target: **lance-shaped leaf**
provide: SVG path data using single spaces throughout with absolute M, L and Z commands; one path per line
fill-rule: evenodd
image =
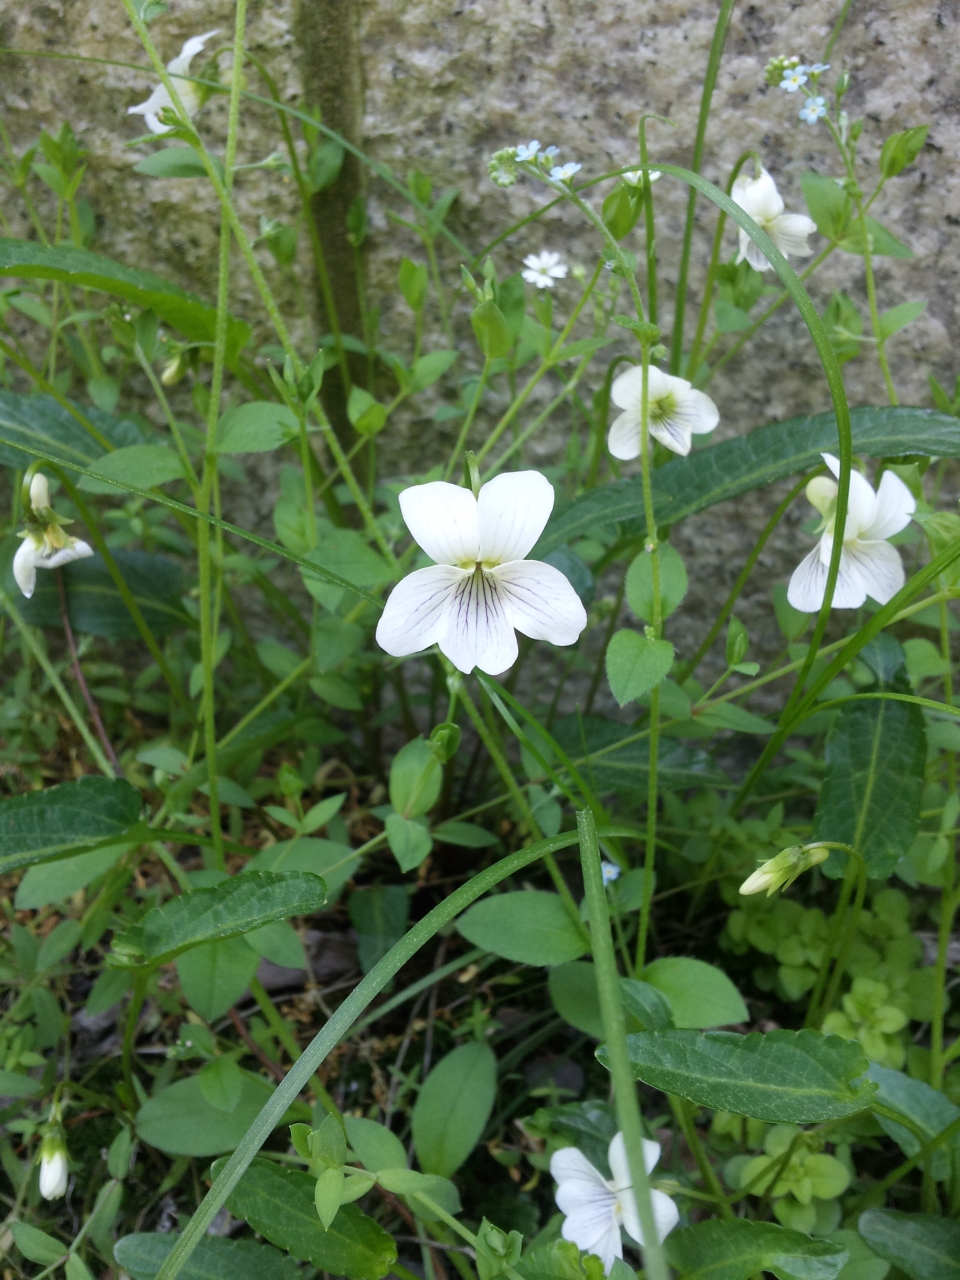
M 254 1159 L 227 1199 L 227 1207 L 234 1216 L 243 1218 L 270 1242 L 332 1275 L 346 1277 L 350 1280 L 378 1280 L 387 1275 L 397 1255 L 394 1241 L 378 1224 L 352 1204 L 342 1205 L 330 1227 L 325 1230 L 319 1219 L 314 1201 L 315 1179 L 304 1172 L 280 1167 L 267 1160 Z M 214 1176 L 219 1172 L 219 1162 L 213 1168 Z
M 114 950 L 121 963 L 148 963 L 152 965 L 165 963 L 191 947 L 248 933 L 275 920 L 311 913 L 324 905 L 326 898 L 325 884 L 321 877 L 305 872 L 277 872 L 256 871 L 241 873 L 211 888 L 201 889 L 171 899 L 161 906 L 148 911 L 140 922 L 114 941 Z
M 773 423 L 667 463 L 654 472 L 654 506 L 657 525 L 672 525 L 697 512 L 774 481 L 819 466 L 822 452 L 838 450 L 836 420 L 831 412 Z M 960 419 L 934 410 L 891 407 L 858 407 L 850 410 L 854 453 L 877 457 L 913 454 L 949 457 L 960 456 Z M 554 548 L 587 535 L 598 525 L 634 521 L 637 532 L 643 532 L 644 509 L 640 479 L 620 482 L 590 490 L 554 514 L 532 555 L 541 558 Z
M 97 435 L 54 399 L 43 395 L 22 395 L 7 391 L 0 391 L 0 463 L 20 469 L 28 463 L 27 455 L 6 442 L 49 453 L 87 467 L 105 455 L 107 449 L 96 435 L 116 450 L 144 444 L 144 433 L 132 420 L 114 417 L 89 406 L 76 406 L 78 412 L 90 423 Z
M 0 874 L 113 839 L 120 840 L 139 820 L 142 804 L 140 792 L 125 780 L 91 776 L 38 791 L 30 791 L 0 803 Z
M 246 1275 L 257 1280 L 297 1280 L 302 1274 L 295 1259 L 268 1246 L 251 1240 L 209 1236 L 201 1240 L 179 1274 L 179 1280 L 235 1280 Z M 134 1280 L 154 1280 L 162 1264 L 175 1245 L 178 1236 L 174 1233 L 138 1233 L 122 1237 L 113 1248 L 115 1261 Z
M 770 1271 L 781 1280 L 834 1280 L 848 1261 L 849 1254 L 842 1246 L 827 1240 L 812 1239 L 806 1234 L 770 1223 L 735 1219 L 724 1221 L 713 1219 L 673 1233 L 666 1242 L 668 1258 L 685 1280 L 746 1280 L 754 1274 Z
M 861 1215 L 858 1224 L 860 1232 L 872 1250 L 882 1258 L 894 1264 L 912 1280 L 960 1280 L 960 1221 L 882 1209 L 871 1209 Z
M 868 1064 L 858 1043 L 808 1030 L 800 1031 L 776 1030 L 766 1034 L 667 1030 L 658 1032 L 639 1032 L 628 1036 L 629 1053 L 635 1077 L 654 1088 L 692 1100 L 699 1105 L 777 1123 L 806 1124 L 847 1117 L 868 1107 L 876 1089 L 872 1082 L 859 1080 Z M 606 1063 L 605 1046 L 601 1046 L 597 1056 Z
M 155 312 L 165 322 L 191 341 L 213 343 L 215 334 L 216 310 L 195 295 L 151 272 L 129 267 L 83 248 L 71 245 L 44 246 L 34 241 L 0 238 L 0 274 L 25 279 L 55 280 L 77 288 L 99 291 Z M 246 323 L 229 317 L 227 337 L 227 360 L 233 363 L 248 339 L 250 331 Z

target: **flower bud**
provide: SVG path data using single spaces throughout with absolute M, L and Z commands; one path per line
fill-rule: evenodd
M 57 1122 L 48 1128 L 41 1145 L 39 1188 L 44 1199 L 53 1200 L 63 1197 L 67 1191 L 68 1174 L 67 1150 L 62 1128 Z
M 44 473 L 38 472 L 32 478 L 30 486 L 30 503 L 36 512 L 50 508 L 51 504 L 48 481 Z
M 805 846 L 796 846 L 784 850 L 773 858 L 763 863 L 740 887 L 740 894 L 746 896 L 766 891 L 768 898 L 779 888 L 789 886 L 805 871 L 825 861 L 829 855 L 829 848 L 820 842 Z
M 160 379 L 161 383 L 165 386 L 170 386 L 174 385 L 181 380 L 185 372 L 185 365 L 182 357 L 179 355 L 167 362 L 162 371 Z

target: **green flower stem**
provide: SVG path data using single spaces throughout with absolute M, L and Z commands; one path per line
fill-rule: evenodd
M 379 961 L 340 1005 L 288 1073 L 228 1160 L 158 1272 L 156 1280 L 172 1280 L 179 1275 L 197 1244 L 254 1157 L 320 1064 L 348 1033 L 373 1000 L 413 956 L 448 923 L 489 890 L 547 855 L 577 843 L 577 834 L 570 832 L 539 842 L 505 858 L 473 877 L 470 881 L 443 900 L 421 920 Z M 621 828 L 603 829 L 600 834 L 613 836 L 629 834 Z
M 517 783 L 504 753 L 494 724 L 488 723 L 477 707 L 466 686 L 466 682 L 461 680 L 458 689 L 458 697 L 463 704 L 474 727 L 503 781 L 511 798 L 535 841 L 542 839 L 542 833 L 533 811 L 526 796 Z M 578 907 L 552 853 L 548 851 L 544 856 L 544 862 L 553 883 L 579 933 L 586 939 L 587 935 L 581 921 Z M 447 659 L 443 658 L 444 666 L 450 675 L 454 669 Z
M 599 999 L 618 1125 L 624 1136 L 632 1185 L 644 1237 L 643 1256 L 647 1280 L 668 1280 L 669 1272 L 657 1231 L 643 1153 L 643 1127 L 634 1078 L 630 1067 L 613 942 L 611 935 L 607 899 L 603 884 L 598 835 L 591 810 L 580 810 L 577 814 L 581 861 Z
M 151 364 L 147 359 L 139 343 L 134 341 L 134 355 L 140 367 L 147 377 L 174 440 L 185 476 L 193 491 L 195 501 L 199 492 L 200 482 L 188 453 L 178 424 L 170 406 L 163 387 Z
M 472 1233 L 455 1218 L 440 1207 L 432 1198 L 421 1192 L 411 1192 L 411 1198 L 417 1200 L 428 1210 L 432 1217 L 443 1222 L 477 1251 L 482 1253 L 482 1247 L 477 1236 Z M 501 1272 L 512 1280 L 525 1280 L 521 1275 L 510 1266 L 503 1264 Z
M 304 660 L 286 676 L 275 684 L 265 696 L 231 729 L 217 743 L 218 750 L 222 750 L 251 723 L 255 720 L 288 688 L 309 670 L 313 662 L 312 655 Z
M 720 209 L 709 262 L 703 289 L 703 293 L 697 326 L 686 369 L 688 380 L 693 381 L 699 362 L 699 356 L 711 310 L 713 298 L 713 290 L 717 272 L 726 222 L 726 213 Z M 757 153 L 753 150 L 742 153 L 736 161 L 728 179 L 725 189 L 727 194 L 731 195 L 732 187 L 744 164 L 751 158 L 757 159 Z
M 822 1020 L 823 1012 L 822 998 L 826 987 L 831 963 L 843 925 L 852 893 L 858 877 L 858 868 L 853 857 L 849 857 L 837 904 L 830 922 L 829 929 L 815 983 L 809 998 L 804 1023 L 805 1027 L 817 1027 Z
M 921 1147 L 915 1154 L 891 1171 L 885 1178 L 873 1185 L 871 1189 L 878 1195 L 885 1193 L 915 1168 L 922 1164 L 927 1164 L 932 1153 L 938 1148 L 948 1142 L 960 1133 L 960 1117 L 957 1118 L 926 1143 L 920 1137 Z M 899 1122 L 904 1123 L 901 1115 Z
M 671 1109 L 696 1162 L 709 1197 L 716 1206 L 721 1218 L 731 1218 L 735 1216 L 707 1154 L 696 1127 L 695 1120 L 695 1106 L 686 1100 L 668 1094 L 668 1099 Z
M 712 98 L 731 17 L 736 0 L 721 0 L 705 73 L 691 166 L 691 171 L 698 176 L 701 167 Z M 676 290 L 675 312 L 671 348 L 670 373 L 677 376 L 681 371 L 687 286 L 694 225 L 697 188 L 692 185 L 689 193 L 686 218 Z
M 121 1062 L 124 1080 L 131 1095 L 127 1104 L 133 1104 L 137 1097 L 133 1081 L 133 1058 L 138 1025 L 146 994 L 146 990 L 149 974 L 146 968 L 139 968 L 134 972 L 133 991 L 127 1011 L 124 1027 Z
M 702 660 L 713 644 L 730 615 L 752 572 L 764 547 L 785 513 L 808 483 L 809 475 L 804 475 L 790 490 L 772 514 L 745 563 L 712 627 L 694 655 L 676 675 L 676 682 L 681 685 L 695 672 Z
M 488 381 L 492 360 L 490 356 L 485 356 L 480 376 L 470 405 L 460 430 L 443 475 L 444 481 L 449 482 L 456 468 L 462 461 L 462 457 L 469 432 L 479 407 L 484 390 Z
M 827 62 L 830 57 L 835 44 L 842 31 L 852 6 L 853 0 L 844 0 L 844 4 L 833 28 L 824 50 L 822 61 Z
M 514 439 L 504 452 L 482 476 L 484 482 L 503 469 L 506 462 L 516 453 L 521 450 L 527 441 L 569 396 L 573 394 L 590 361 L 591 356 L 585 356 L 578 365 L 574 374 L 557 395 Z
M 597 283 L 603 264 L 601 259 L 575 306 L 566 324 L 537 369 L 514 399 L 477 453 L 478 465 L 487 456 L 506 429 L 515 418 L 538 383 L 554 367 L 558 355 L 567 339 Z
M 115 778 L 116 774 L 98 742 L 89 729 L 84 718 L 63 684 L 43 648 L 38 642 L 22 615 L 7 592 L 0 585 L 0 603 L 13 622 L 23 641 L 43 671 L 77 729 L 101 772 L 109 778 Z
M 843 930 L 840 944 L 829 983 L 818 1013 L 820 1017 L 825 1016 L 832 1008 L 836 1001 L 855 933 L 862 913 L 868 880 L 867 869 L 862 857 L 850 850 L 851 858 L 855 865 L 856 892 L 852 909 L 843 915 Z

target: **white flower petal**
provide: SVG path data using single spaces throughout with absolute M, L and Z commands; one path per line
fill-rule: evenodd
M 617 1190 L 631 1186 L 632 1181 L 623 1132 L 618 1132 L 609 1144 L 608 1159 L 613 1177 L 614 1186 Z M 645 1169 L 648 1174 L 654 1169 L 659 1160 L 661 1153 L 660 1143 L 647 1139 L 643 1139 L 643 1153 Z
M 51 555 L 37 557 L 37 568 L 54 569 L 76 560 L 89 557 L 94 554 L 93 549 L 84 540 L 74 539 L 70 545 L 55 552 Z
M 675 414 L 655 422 L 651 421 L 649 427 L 650 435 L 659 441 L 670 450 L 682 456 L 687 456 L 691 448 L 691 429 L 684 421 Z
M 185 42 L 179 54 L 167 64 L 167 70 L 172 73 L 185 73 L 189 71 L 192 58 L 203 49 L 206 42 L 218 33 L 219 29 L 214 29 L 202 35 L 190 38 Z
M 583 1181 L 608 1190 L 607 1182 L 582 1152 L 577 1147 L 567 1147 L 555 1151 L 550 1161 L 551 1176 L 560 1184 L 573 1180 Z
M 867 595 L 881 605 L 886 603 L 904 586 L 905 574 L 898 551 L 886 541 L 864 541 L 858 540 L 844 545 L 844 555 L 855 565 Z M 838 607 L 854 607 L 843 605 L 835 600 Z
M 376 638 L 381 647 L 392 656 L 400 657 L 426 649 L 436 643 L 445 624 L 445 615 L 457 586 L 470 576 L 470 572 L 446 565 L 436 565 L 413 572 L 401 581 L 390 594 L 376 629 Z
M 875 491 L 866 479 L 860 472 L 854 470 L 851 472 L 847 514 L 844 532 L 844 541 L 858 537 L 865 530 L 872 527 L 876 514 L 877 504 Z M 839 460 L 831 454 L 823 453 L 822 457 L 835 477 L 839 480 L 840 468 Z
M 816 232 L 816 224 L 806 215 L 791 213 L 782 213 L 770 222 L 766 229 L 776 245 L 785 256 L 808 256 L 812 251 L 807 242 L 809 236 Z
M 869 524 L 860 531 L 860 537 L 865 541 L 886 539 L 899 532 L 908 525 L 912 516 L 916 509 L 916 502 L 908 487 L 894 471 L 886 470 L 883 474 L 877 491 L 873 517 Z
M 498 581 L 513 626 L 530 639 L 550 641 L 554 645 L 569 645 L 575 642 L 587 624 L 587 614 L 574 589 L 565 575 L 553 566 L 542 562 L 517 560 L 489 571 Z
M 580 1210 L 565 1218 L 561 1231 L 562 1237 L 576 1244 L 581 1252 L 595 1255 L 601 1259 L 605 1274 L 609 1275 L 615 1261 L 623 1256 L 623 1249 L 619 1226 L 611 1209 L 605 1218 L 592 1215 L 588 1209 Z
M 619 408 L 635 412 L 639 416 L 641 410 L 642 396 L 642 365 L 636 365 L 627 369 L 615 378 L 611 387 L 611 400 Z
M 735 180 L 731 192 L 732 199 L 761 225 L 774 219 L 783 212 L 784 204 L 772 177 L 766 169 L 762 169 L 759 178 L 752 178 L 742 175 Z
M 656 1189 L 650 1189 L 651 1205 L 658 1238 L 661 1243 L 679 1222 L 679 1211 L 675 1203 L 669 1195 Z M 640 1245 L 644 1244 L 642 1228 L 635 1198 L 631 1192 L 620 1193 L 618 1200 L 624 1228 L 628 1235 Z
M 29 534 L 21 543 L 13 559 L 12 569 L 15 580 L 22 593 L 27 599 L 31 598 L 34 592 L 36 583 L 36 565 L 38 554 L 38 550 Z
M 639 412 L 627 411 L 619 415 L 610 428 L 607 439 L 607 447 L 612 456 L 624 462 L 639 457 L 641 436 Z
M 788 586 L 787 599 L 792 607 L 804 613 L 817 613 L 822 606 L 827 576 L 827 567 L 822 563 L 819 544 L 801 562 L 792 575 Z
M 745 260 L 757 271 L 766 271 L 772 269 L 771 263 L 756 244 L 742 228 L 739 232 L 739 251 L 737 262 Z
M 453 592 L 444 613 L 444 621 L 437 640 L 441 651 L 462 672 L 469 673 L 476 667 L 487 674 L 496 675 L 508 669 L 517 658 L 518 648 L 516 637 L 498 581 L 492 573 L 476 572 L 463 575 Z
M 479 531 L 479 560 L 490 565 L 523 559 L 534 546 L 547 523 L 554 504 L 554 488 L 543 475 L 536 471 L 505 472 L 481 487 L 477 503 Z
M 438 564 L 466 566 L 479 560 L 479 542 L 477 502 L 470 490 L 450 483 L 437 481 L 408 488 L 399 495 L 401 511 L 408 528 L 419 546 Z

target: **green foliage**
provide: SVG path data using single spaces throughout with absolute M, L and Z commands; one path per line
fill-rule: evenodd
M 576 959 L 587 951 L 588 945 L 585 935 L 570 916 L 564 903 L 558 895 L 539 891 L 528 891 L 495 895 L 471 907 L 458 921 L 458 931 L 471 943 L 515 962 L 542 965 L 557 965 Z
M 912 1280 L 955 1280 L 960 1274 L 960 1224 L 953 1220 L 883 1209 L 870 1209 L 861 1215 L 858 1223 L 859 1231 L 874 1252 L 899 1268 Z
M 443 1058 L 428 1075 L 419 1092 L 412 1116 L 413 1141 L 419 1162 L 425 1172 L 449 1178 L 462 1165 L 480 1138 L 493 1106 L 496 1088 L 496 1058 L 487 1044 L 475 1042 L 462 1045 Z
M 640 698 L 661 682 L 673 666 L 674 648 L 668 641 L 652 639 L 631 630 L 621 630 L 612 637 L 606 654 L 606 671 L 611 690 L 620 706 Z
M 688 578 L 682 558 L 670 543 L 661 543 L 658 549 L 658 560 L 660 583 L 660 603 L 661 617 L 665 618 L 672 614 L 682 601 L 688 589 Z M 629 607 L 640 620 L 649 623 L 653 621 L 655 603 L 653 585 L 653 556 L 643 551 L 631 563 L 625 579 L 625 594 Z
M 123 779 L 113 780 L 92 776 L 41 791 L 27 792 L 0 803 L 0 867 L 4 872 L 60 856 L 83 847 L 111 840 L 118 841 L 139 821 L 143 799 L 138 791 Z
M 846 1251 L 826 1240 L 813 1240 L 803 1233 L 767 1223 L 736 1220 L 726 1222 L 714 1221 L 702 1222 L 673 1234 L 668 1243 L 670 1261 L 679 1268 L 685 1280 L 744 1280 L 760 1271 L 769 1270 L 780 1280 L 836 1280 L 849 1256 Z
M 730 979 L 718 969 L 701 961 L 687 957 L 663 957 L 648 965 L 643 974 L 644 981 L 661 992 L 669 1000 L 674 1026 L 681 1028 L 707 1028 L 744 1022 L 749 1018 L 746 1006 Z
M 239 1274 L 256 1275 L 259 1280 L 293 1280 L 299 1273 L 295 1259 L 268 1246 L 248 1240 L 210 1237 L 200 1244 L 181 1273 L 183 1280 L 235 1280 Z M 172 1234 L 139 1233 L 123 1237 L 115 1245 L 114 1254 L 118 1263 L 133 1280 L 154 1280 L 161 1266 L 173 1247 L 177 1237 Z
M 227 1111 L 213 1105 L 207 1100 L 198 1075 L 184 1077 L 145 1101 L 136 1114 L 136 1132 L 141 1141 L 169 1154 L 199 1157 L 207 1157 L 234 1150 L 272 1092 L 272 1087 L 260 1076 L 244 1072 L 241 1093 L 233 1110 Z

